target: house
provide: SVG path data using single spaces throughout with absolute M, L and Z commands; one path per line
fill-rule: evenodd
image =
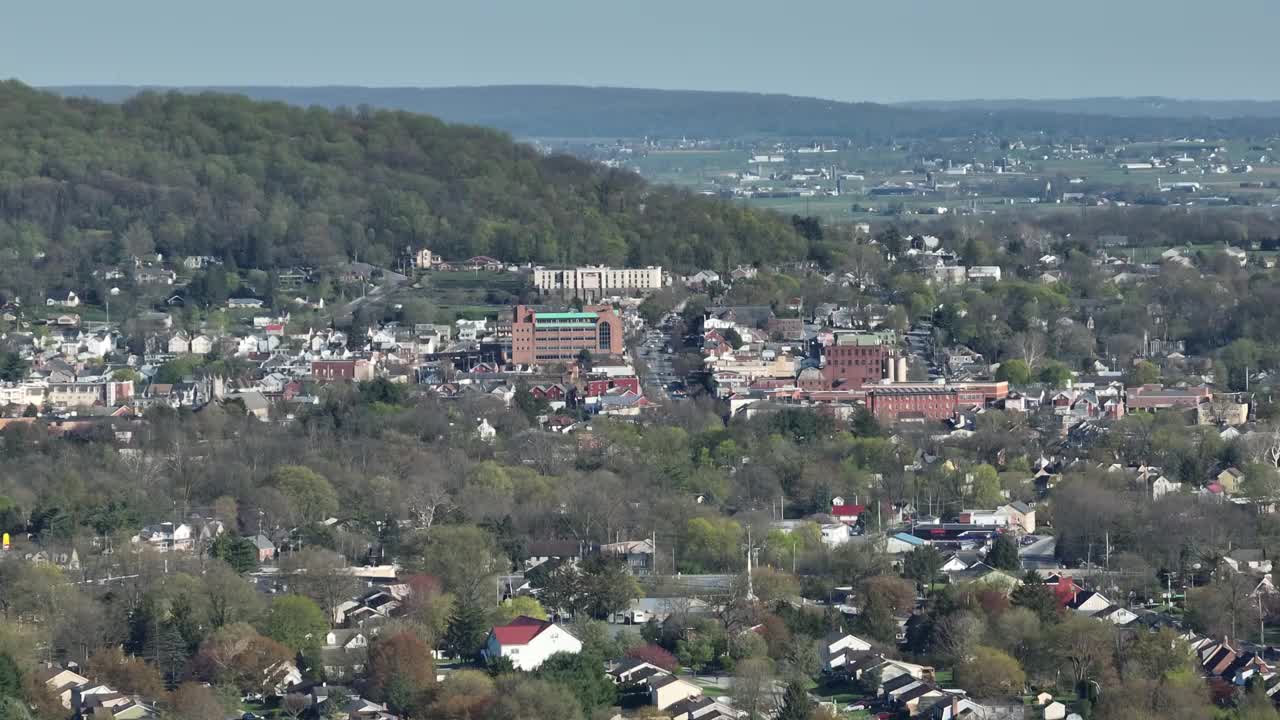
M 206 355 L 213 351 L 213 341 L 208 335 L 200 334 L 191 338 L 189 346 L 189 352 L 193 354 L 202 355 Z
M 45 684 L 53 694 L 57 696 L 63 707 L 68 710 L 72 710 L 72 695 L 74 690 L 88 685 L 90 681 L 86 678 L 71 670 L 62 668 L 51 668 L 42 674 Z
M 68 291 L 65 296 L 59 295 L 47 298 L 46 305 L 51 307 L 54 306 L 72 308 L 81 306 L 81 301 L 77 294 L 72 291 Z
M 832 499 L 832 505 L 830 514 L 840 522 L 850 525 L 856 525 L 859 521 L 859 519 L 866 509 L 866 505 L 852 504 L 847 504 L 842 497 L 837 497 Z
M 635 541 L 626 541 L 601 545 L 600 550 L 602 554 L 614 554 L 622 557 L 632 574 L 641 575 L 649 574 L 654 566 L 655 551 L 654 542 L 650 539 Z
M 259 563 L 263 563 L 275 558 L 276 552 L 276 547 L 274 543 L 264 535 L 258 534 L 251 539 L 257 551 Z
M 361 631 L 357 629 L 331 629 L 326 635 L 324 641 L 324 648 L 337 648 L 348 650 L 367 648 L 369 644 L 367 636 Z
M 1062 702 L 1054 701 L 1043 706 L 1042 711 L 1042 716 L 1044 720 L 1064 720 L 1067 715 L 1067 708 Z
M 1035 510 L 1022 501 L 1015 501 L 997 508 L 996 513 L 1006 518 L 1008 526 L 1018 528 L 1024 533 L 1031 534 L 1035 532 L 1036 526 Z
M 494 627 L 491 631 L 482 654 L 490 660 L 502 657 L 509 658 L 516 669 L 530 671 L 537 669 L 547 658 L 558 652 L 579 653 L 583 645 L 578 639 L 555 623 L 521 615 L 508 624 Z
M 442 257 L 433 253 L 430 249 L 422 248 L 413 254 L 413 263 L 415 268 L 419 269 L 428 270 L 433 268 L 444 260 Z
M 232 298 L 227 300 L 226 306 L 230 309 L 261 309 L 264 305 L 264 301 L 256 298 Z
M 703 695 L 701 687 L 670 674 L 664 673 L 648 679 L 650 704 L 654 706 L 659 710 L 664 710 L 682 701 Z
M 172 354 L 187 354 L 190 350 L 190 337 L 185 331 L 180 330 L 168 339 L 167 348 L 168 352 Z
M 1223 558 L 1224 562 L 1237 572 L 1244 572 L 1252 574 L 1266 574 L 1272 572 L 1272 562 L 1267 556 L 1265 549 L 1254 549 L 1238 548 L 1231 551 Z
M 1068 608 L 1077 613 L 1090 617 L 1110 607 L 1114 604 L 1100 593 L 1093 591 L 1084 591 L 1076 594 L 1074 598 L 1067 604 Z
M 820 641 L 820 655 L 824 670 L 829 672 L 846 665 L 852 654 L 869 651 L 872 647 L 870 643 L 851 634 L 839 632 L 834 632 L 829 634 Z
M 885 553 L 892 555 L 899 555 L 911 552 L 917 548 L 928 544 L 925 540 L 904 532 L 899 532 L 889 537 L 885 543 Z
M 270 403 L 262 392 L 255 390 L 239 391 L 233 396 L 241 401 L 245 409 L 246 414 L 259 420 L 264 421 L 268 420 L 270 416 Z
M 690 698 L 676 703 L 666 709 L 666 715 L 672 720 L 737 720 L 739 716 L 735 709 L 710 697 L 704 695 Z
M 1234 467 L 1230 467 L 1223 470 L 1215 476 L 1215 480 L 1228 495 L 1235 495 L 1239 493 L 1245 477 L 1244 473 L 1238 468 Z
M 610 676 L 618 686 L 644 682 L 651 678 L 669 673 L 664 669 L 640 659 L 629 658 L 608 672 Z

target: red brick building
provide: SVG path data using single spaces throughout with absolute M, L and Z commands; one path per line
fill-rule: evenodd
M 585 397 L 594 397 L 602 395 L 615 388 L 621 388 L 639 395 L 643 392 L 638 378 L 633 376 L 624 377 L 591 379 L 586 381 Z
M 583 312 L 536 312 L 524 305 L 519 305 L 514 308 L 511 328 L 512 334 L 512 362 L 519 364 L 535 364 L 573 361 L 584 348 L 596 356 L 621 355 L 624 350 L 623 325 L 620 316 L 609 306 L 595 306 L 584 308 Z
M 1003 382 L 969 383 L 947 385 L 919 383 L 887 385 L 869 388 L 867 392 L 867 403 L 870 411 L 879 421 L 894 422 L 903 417 L 922 418 L 929 421 L 942 421 L 952 418 L 958 411 L 973 407 L 982 407 L 1008 396 L 1008 383 Z
M 837 389 L 857 389 L 880 383 L 887 376 L 886 365 L 890 357 L 890 349 L 878 336 L 851 333 L 836 336 L 832 344 L 825 349 L 822 372 L 828 388 Z
M 335 381 L 368 381 L 373 379 L 373 365 L 368 359 L 345 359 L 343 360 L 313 360 L 311 369 L 313 378 L 318 381 L 326 382 Z

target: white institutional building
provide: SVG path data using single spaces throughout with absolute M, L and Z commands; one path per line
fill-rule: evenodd
M 595 301 L 611 295 L 641 295 L 656 291 L 664 287 L 664 275 L 661 267 L 653 266 L 642 268 L 614 268 L 603 266 L 587 266 L 578 268 L 564 269 L 537 268 L 533 273 L 534 286 L 542 293 L 551 293 L 580 298 L 585 301 Z

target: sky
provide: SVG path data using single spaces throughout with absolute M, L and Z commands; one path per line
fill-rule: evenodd
M 42 0 L 8 3 L 0 33 L 0 75 L 40 86 L 77 84 L 437 86 L 538 83 L 771 92 L 853 101 L 1161 95 L 1182 98 L 1280 99 L 1280 85 L 1274 78 L 1273 32 L 1280 24 L 1279 0 L 1071 0 L 1065 3 L 1031 0 L 645 0 L 636 4 L 602 0 L 281 0 Z

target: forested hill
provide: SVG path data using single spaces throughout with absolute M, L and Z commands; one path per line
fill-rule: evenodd
M 1103 97 L 1060 99 L 983 99 L 948 101 L 916 101 L 900 103 L 898 107 L 924 110 L 1005 112 L 1010 111 L 1024 111 L 1154 118 L 1280 118 L 1280 101 L 1238 100 L 1208 100 L 1186 99 L 1153 96 L 1149 97 Z
M 1122 113 L 1125 117 L 1036 106 L 921 108 L 870 103 L 851 103 L 788 95 L 571 86 L 500 86 L 435 88 L 299 87 L 244 86 L 212 89 L 303 106 L 339 107 L 364 105 L 431 114 L 452 122 L 463 122 L 501 129 L 521 137 L 594 138 L 694 136 L 724 138 L 777 137 L 820 137 L 847 138 L 862 142 L 880 142 L 896 139 L 985 134 L 1044 134 L 1065 139 L 1158 138 L 1187 135 L 1209 137 L 1269 137 L 1280 133 L 1280 119 L 1273 117 L 1179 117 L 1160 112 Z M 53 89 L 61 94 L 117 101 L 133 96 L 141 88 L 122 86 L 79 86 Z M 209 88 L 183 88 L 190 93 Z
M 297 263 L 320 266 L 352 258 L 385 264 L 409 247 L 428 246 L 450 259 L 485 254 L 511 261 L 554 261 L 706 267 L 804 257 L 808 248 L 785 218 L 728 202 L 647 184 L 636 175 L 561 156 L 545 156 L 497 131 L 447 124 L 435 118 L 399 112 L 308 109 L 226 95 L 145 94 L 121 104 L 66 99 L 12 82 L 0 83 L 0 248 L 23 262 L 0 263 L 0 279 L 18 285 L 35 260 L 79 275 L 151 244 L 168 255 L 206 254 L 233 259 L 239 266 L 266 268 Z

